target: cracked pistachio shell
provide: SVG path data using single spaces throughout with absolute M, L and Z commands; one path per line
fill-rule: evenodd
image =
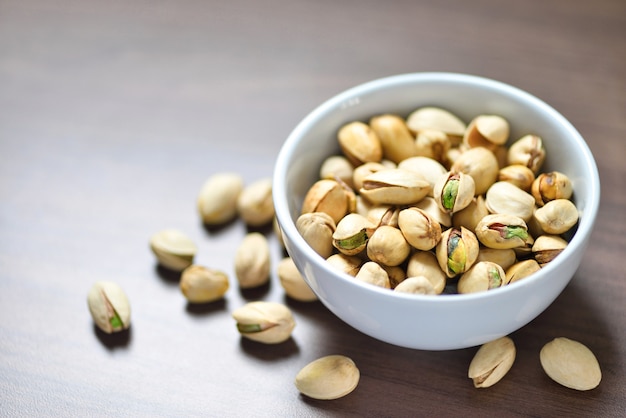
M 130 324 L 130 305 L 127 297 L 123 290 L 117 283 L 109 281 L 97 281 L 91 288 L 87 296 L 88 307 L 94 322 L 99 329 L 108 334 L 125 330 L 129 328 Z
M 335 221 L 327 214 L 323 212 L 314 212 L 312 213 L 306 213 L 298 217 L 296 224 L 297 230 L 304 239 L 318 254 L 324 258 L 328 258 L 333 252 L 332 236 L 336 228 Z
M 257 232 L 253 232 L 247 234 L 243 239 L 236 251 L 234 263 L 234 267 L 236 275 L 240 288 L 251 288 L 260 286 L 265 284 L 269 281 L 270 267 L 270 251 L 268 242 L 265 236 Z
M 485 291 L 497 288 L 505 285 L 506 275 L 502 267 L 492 262 L 482 261 L 476 263 L 460 277 L 457 285 L 458 293 L 463 294 L 472 293 Z
M 457 173 L 453 172 L 449 172 L 439 177 L 434 187 L 433 194 L 441 209 L 452 214 L 465 208 L 471 203 L 475 193 L 475 183 L 471 176 L 461 172 Z
M 507 165 L 499 170 L 497 181 L 505 181 L 513 184 L 526 192 L 531 192 L 531 187 L 535 179 L 535 175 L 531 169 L 521 164 L 514 164 L 512 165 Z
M 307 192 L 304 199 L 302 207 L 301 214 L 316 212 L 323 212 L 328 214 L 336 223 L 348 213 L 350 208 L 350 199 L 346 192 L 345 188 L 338 181 L 323 179 L 315 182 Z
M 360 190 L 363 186 L 364 179 L 370 175 L 377 172 L 389 169 L 389 168 L 381 163 L 375 162 L 369 162 L 358 166 L 354 169 L 353 176 L 353 182 L 354 190 Z
M 412 132 L 417 133 L 424 130 L 435 130 L 442 131 L 453 140 L 462 138 L 466 129 L 466 124 L 459 118 L 448 110 L 436 107 L 421 107 L 411 113 L 407 119 L 407 125 Z
M 363 264 L 356 275 L 355 274 L 355 279 L 377 286 L 389 289 L 391 286 L 389 278 L 387 273 L 383 267 L 377 263 L 373 261 L 368 261 Z
M 563 337 L 558 337 L 543 346 L 540 352 L 540 362 L 545 373 L 554 381 L 568 388 L 583 391 L 594 389 L 600 384 L 602 377 L 600 366 L 595 356 L 591 350 L 580 342 Z
M 406 159 L 398 164 L 398 168 L 411 171 L 417 173 L 421 178 L 429 183 L 430 188 L 428 196 L 433 196 L 433 188 L 439 177 L 447 172 L 446 168 L 439 162 L 431 158 L 420 156 L 416 156 Z
M 318 300 L 317 296 L 306 282 L 291 257 L 284 257 L 279 263 L 277 269 L 277 274 L 282 287 L 287 295 L 293 299 L 303 302 L 309 302 Z
M 191 265 L 182 272 L 179 286 L 183 294 L 190 303 L 208 303 L 222 298 L 229 288 L 229 280 L 227 274 L 221 271 L 198 265 Z
M 500 116 L 496 115 L 479 115 L 471 121 L 466 130 L 462 141 L 471 148 L 478 147 L 483 147 L 493 151 L 496 146 L 505 144 L 509 137 L 510 128 L 507 120 Z
M 410 256 L 407 265 L 407 269 L 406 273 L 407 277 L 415 277 L 422 276 L 428 278 L 436 294 L 441 294 L 444 290 L 447 281 L 447 277 L 440 267 L 435 254 L 429 251 L 417 251 Z
M 451 147 L 451 142 L 449 137 L 444 132 L 430 129 L 420 131 L 416 136 L 415 143 L 416 155 L 433 159 L 434 161 L 441 162 L 445 161 L 447 154 Z
M 438 221 L 443 227 L 448 227 L 452 226 L 452 218 L 450 214 L 446 211 L 442 210 L 437 202 L 433 197 L 427 196 L 420 201 L 414 204 L 413 206 L 422 210 L 428 213 L 432 217 Z
M 411 247 L 405 238 L 402 232 L 397 228 L 389 226 L 379 226 L 370 237 L 366 249 L 367 255 L 369 259 L 385 266 L 398 266 L 407 259 L 411 251 Z
M 520 261 L 505 269 L 506 278 L 505 282 L 508 284 L 521 280 L 527 277 L 540 270 L 540 267 L 536 260 L 532 259 Z
M 484 261 L 488 261 L 493 262 L 501 266 L 505 271 L 514 264 L 517 262 L 515 250 L 511 249 L 496 249 L 484 247 L 481 247 L 476 262 Z
M 532 247 L 534 244 L 534 238 L 530 234 L 524 246 L 522 247 L 517 247 L 513 249 L 516 254 L 517 259 L 525 259 L 532 256 Z
M 535 199 L 528 193 L 508 182 L 499 181 L 493 184 L 487 192 L 485 202 L 488 209 L 491 213 L 514 215 L 520 217 L 526 222 L 532 217 L 535 206 Z
M 371 208 L 367 213 L 366 218 L 376 227 L 382 226 L 384 225 L 396 227 L 398 226 L 398 218 L 400 210 L 398 207 L 390 205 L 376 205 Z
M 532 254 L 541 267 L 550 262 L 560 254 L 568 245 L 567 241 L 556 235 L 542 235 L 537 238 L 532 246 Z
M 557 199 L 548 202 L 543 206 L 534 211 L 534 217 L 537 222 L 543 231 L 548 234 L 562 234 L 570 230 L 578 221 L 578 211 L 574 203 L 567 199 Z
M 342 181 L 350 187 L 354 187 L 353 182 L 354 167 L 346 157 L 339 155 L 333 155 L 324 160 L 320 169 L 320 179 L 338 180 L 337 179 Z
M 479 244 L 475 234 L 462 226 L 461 228 L 451 228 L 442 233 L 442 238 L 436 247 L 436 256 L 441 269 L 450 278 L 454 277 L 465 272 L 470 269 L 475 262 L 477 258 L 479 250 Z
M 394 291 L 404 293 L 427 295 L 436 295 L 438 294 L 435 290 L 432 284 L 429 279 L 423 276 L 418 276 L 416 277 L 409 277 L 397 285 L 394 289 Z
M 197 247 L 191 239 L 182 232 L 176 229 L 167 229 L 158 232 L 151 237 L 150 242 L 150 247 L 153 253 L 155 254 L 160 265 L 174 271 L 182 271 L 193 263 L 194 257 L 197 251 Z
M 538 173 L 545 159 L 546 153 L 543 144 L 542 138 L 536 135 L 526 135 L 516 141 L 509 147 L 507 157 L 508 165 L 515 164 L 520 164 L 525 166 L 532 170 L 534 174 Z
M 486 193 L 490 186 L 496 182 L 499 170 L 499 166 L 495 155 L 488 149 L 481 147 L 472 148 L 462 153 L 456 160 L 451 167 L 450 171 L 457 173 L 464 173 L 472 177 L 475 186 L 474 195 L 480 195 Z
M 264 178 L 256 181 L 245 187 L 239 195 L 237 201 L 237 211 L 246 224 L 252 226 L 261 226 L 267 224 L 273 220 L 275 213 L 272 197 L 272 178 Z
M 427 195 L 430 189 L 429 183 L 419 177 L 419 175 L 408 170 L 398 169 L 386 169 L 369 175 L 364 179 L 360 194 L 372 202 L 377 204 L 406 205 L 415 203 L 419 201 Z
M 401 210 L 398 217 L 398 226 L 406 241 L 413 247 L 420 250 L 429 250 L 435 247 L 441 238 L 442 232 L 441 226 L 438 221 L 423 210 L 415 207 L 411 207 Z
M 295 322 L 292 314 L 289 308 L 282 304 L 274 302 L 258 301 L 250 302 L 235 310 L 231 315 L 235 320 L 238 331 L 244 337 L 261 343 L 270 344 L 277 344 L 285 341 L 290 338 L 292 332 L 295 326 Z
M 372 118 L 369 124 L 371 128 L 376 134 L 380 141 L 382 147 L 383 157 L 397 164 L 404 159 L 409 158 L 415 155 L 414 137 L 409 130 L 404 120 L 396 115 L 387 114 L 378 116 Z
M 353 360 L 343 355 L 329 355 L 318 359 L 308 364 L 297 373 L 295 380 L 295 385 L 299 392 L 308 397 L 321 400 L 331 400 L 340 398 L 349 394 L 357 387 L 360 379 L 360 372 Z
M 236 217 L 237 213 L 237 200 L 244 187 L 244 180 L 239 174 L 226 172 L 215 174 L 208 178 L 203 185 L 197 199 L 197 208 L 203 222 L 208 225 L 217 225 L 225 223 Z
M 477 225 L 483 218 L 489 214 L 489 212 L 486 206 L 483 195 L 479 195 L 474 197 L 468 206 L 454 214 L 452 218 L 452 225 L 458 228 L 458 227 L 462 226 L 472 231 L 475 231 Z
M 552 172 L 539 174 L 533 182 L 531 186 L 531 192 L 538 206 L 542 206 L 548 202 L 558 199 L 570 199 L 573 193 L 571 181 L 565 174 L 555 171 Z
M 355 277 L 364 261 L 360 258 L 355 256 L 348 256 L 342 253 L 334 254 L 327 258 L 327 262 L 335 269 L 343 272 L 349 275 Z
M 364 250 L 376 226 L 365 217 L 356 213 L 350 213 L 340 220 L 336 227 L 336 229 L 332 235 L 332 245 L 342 253 L 350 256 L 358 254 Z
M 376 133 L 370 126 L 362 122 L 355 121 L 345 125 L 338 131 L 338 141 L 342 151 L 345 156 L 353 165 L 357 166 L 366 162 L 379 162 L 382 160 L 383 150 L 381 142 Z
M 505 336 L 482 345 L 477 351 L 470 364 L 468 372 L 468 377 L 472 379 L 473 383 L 476 388 L 486 388 L 493 385 L 502 379 L 511 368 L 515 360 L 516 354 L 516 349 L 514 343 L 510 338 Z
M 491 214 L 484 217 L 477 225 L 475 231 L 477 237 L 480 242 L 487 247 L 498 249 L 511 249 L 525 246 L 528 240 L 529 235 L 527 226 L 523 219 L 513 215 L 501 214 Z

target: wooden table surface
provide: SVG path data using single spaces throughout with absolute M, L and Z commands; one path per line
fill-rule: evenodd
M 624 416 L 626 412 L 626 278 L 623 270 L 626 238 L 626 2 L 620 0 L 444 1 L 200 1 L 156 1 L 0 0 L 0 416 L 396 416 Z M 202 227 L 194 202 L 204 180 L 218 171 L 239 171 L 248 183 L 271 175 L 277 153 L 292 128 L 314 107 L 342 90 L 379 77 L 417 71 L 451 71 L 491 77 L 530 91 L 556 108 L 577 127 L 593 151 L 601 174 L 602 200 L 596 227 L 579 270 L 561 296 L 538 318 L 512 335 L 518 350 L 516 363 L 503 380 L 489 389 L 475 390 L 466 370 L 477 348 L 434 352 L 405 349 L 374 340 L 341 322 L 320 303 L 299 303 L 286 298 L 273 268 L 270 285 L 250 292 L 237 289 L 232 258 L 247 228 L 239 221 L 215 230 Z M 147 243 L 152 233 L 171 226 L 185 231 L 199 246 L 198 263 L 227 271 L 232 284 L 223 301 L 200 307 L 187 304 L 178 287 L 178 277 L 158 268 Z M 601 385 L 582 393 L 558 385 L 545 375 L 539 363 L 539 349 L 558 335 L 581 341 L 595 352 L 604 374 Z M 361 383 L 353 393 L 336 401 L 316 401 L 300 396 L 293 383 L 296 373 L 309 361 L 334 352 L 352 357 L 361 370 Z M 257 299 L 287 303 L 298 321 L 291 340 L 275 347 L 240 339 L 230 312 L 248 301 Z M 124 287 L 133 307 L 130 331 L 111 337 L 96 331 L 87 309 L 86 294 L 95 280 L 114 280 Z M 283 254 L 269 229 L 273 267 Z

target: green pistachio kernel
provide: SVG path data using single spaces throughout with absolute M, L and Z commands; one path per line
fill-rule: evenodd
M 524 227 L 515 225 L 506 225 L 497 223 L 490 226 L 490 228 L 499 232 L 502 238 L 506 239 L 510 239 L 516 237 L 525 240 L 528 238 L 528 232 Z
M 448 258 L 447 265 L 450 271 L 456 274 L 463 272 L 465 270 L 466 258 L 466 250 L 464 241 L 461 238 L 459 231 L 453 231 L 450 235 L 448 242 Z
M 458 194 L 459 185 L 460 181 L 460 176 L 456 175 L 452 175 L 446 183 L 443 190 L 442 195 L 442 203 L 445 209 L 452 211 Z
M 263 331 L 269 327 L 265 326 L 264 326 L 260 324 L 243 324 L 237 323 L 237 328 L 240 333 L 254 333 Z
M 502 278 L 497 268 L 493 268 L 488 271 L 489 280 L 489 289 L 493 289 L 501 286 L 502 284 Z
M 362 246 L 366 243 L 368 239 L 368 235 L 366 229 L 364 228 L 357 233 L 350 237 L 343 239 L 336 240 L 337 247 L 346 250 L 351 250 L 356 249 Z

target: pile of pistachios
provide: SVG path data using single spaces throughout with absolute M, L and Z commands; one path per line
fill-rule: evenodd
M 367 122 L 357 121 L 347 123 L 338 130 L 337 141 L 342 153 L 327 158 L 320 168 L 320 177 L 306 193 L 296 227 L 308 244 L 334 267 L 364 282 L 401 292 L 435 295 L 445 293 L 468 293 L 490 290 L 524 279 L 557 257 L 565 247 L 578 222 L 578 211 L 572 200 L 572 184 L 566 173 L 541 171 L 546 154 L 542 138 L 532 133 L 511 141 L 508 120 L 498 115 L 478 115 L 467 124 L 449 111 L 436 107 L 420 107 L 405 118 L 390 114 L 377 115 Z

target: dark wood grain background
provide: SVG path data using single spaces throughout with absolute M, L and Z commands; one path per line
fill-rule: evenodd
M 626 405 L 626 280 L 624 269 L 626 238 L 626 2 L 621 0 L 437 1 L 240 1 L 162 0 L 158 1 L 0 0 L 0 416 L 21 416 L 624 416 Z M 512 334 L 518 350 L 515 365 L 503 380 L 490 389 L 476 390 L 465 374 L 476 349 L 435 352 L 404 349 L 374 340 L 345 325 L 319 303 L 299 303 L 286 299 L 273 270 L 270 286 L 242 293 L 234 283 L 233 254 L 247 228 L 238 221 L 213 231 L 202 227 L 194 203 L 203 181 L 215 172 L 229 170 L 241 173 L 248 182 L 271 175 L 275 158 L 290 130 L 312 109 L 337 92 L 374 78 L 415 71 L 452 71 L 486 76 L 518 86 L 543 99 L 565 115 L 583 135 L 596 157 L 603 185 L 600 213 L 588 250 L 574 279 L 552 306 L 527 326 Z M 188 305 L 179 290 L 177 278 L 158 268 L 147 244 L 152 233 L 170 226 L 184 230 L 200 247 L 196 262 L 229 272 L 232 285 L 224 300 L 201 308 Z M 539 348 L 558 335 L 581 341 L 595 352 L 603 370 L 603 383 L 591 392 L 578 392 L 557 385 L 544 374 L 539 363 Z M 352 357 L 361 370 L 361 383 L 351 395 L 335 401 L 316 401 L 300 396 L 292 383 L 298 370 L 314 358 L 337 352 Z M 290 342 L 269 347 L 240 339 L 229 312 L 255 298 L 287 303 L 298 323 Z M 129 332 L 111 337 L 96 331 L 86 306 L 86 293 L 96 279 L 120 282 L 132 302 L 132 322 Z M 269 229 L 274 267 L 283 254 Z

